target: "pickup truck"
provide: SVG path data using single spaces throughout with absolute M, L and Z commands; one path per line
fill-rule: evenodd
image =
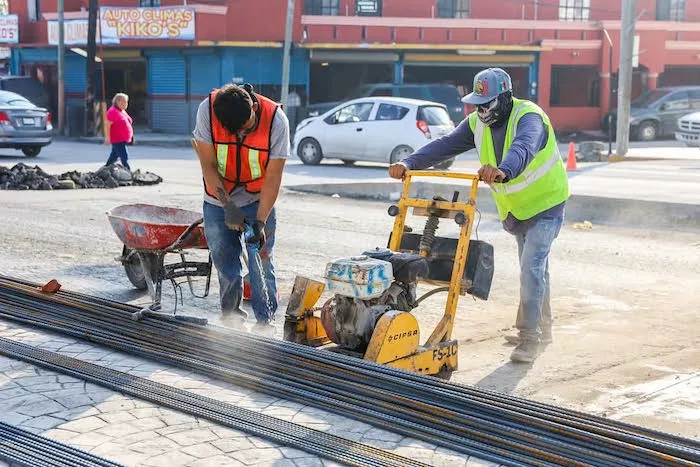
M 683 142 L 690 147 L 700 147 L 700 112 L 690 113 L 679 118 L 677 122 L 677 130 L 675 133 L 676 140 Z

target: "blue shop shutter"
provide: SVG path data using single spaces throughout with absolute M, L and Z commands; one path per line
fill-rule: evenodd
M 188 106 L 185 94 L 186 88 L 186 77 L 185 60 L 182 55 L 158 55 L 149 57 L 148 76 L 148 86 L 150 97 L 150 125 L 153 130 L 174 133 L 185 133 L 190 131 Z
M 186 82 L 185 58 L 180 55 L 164 56 L 152 56 L 149 60 L 149 91 L 151 95 L 180 95 L 184 96 L 186 88 Z
M 204 98 L 213 90 L 225 83 L 221 83 L 221 59 L 217 56 L 212 54 L 210 55 L 193 55 L 188 57 L 190 70 L 190 92 L 189 101 L 190 127 L 194 128 L 196 121 L 196 116 L 199 105 Z
M 70 56 L 65 58 L 65 72 L 64 76 L 66 93 L 84 93 L 86 88 L 86 60 L 79 56 Z M 101 93 L 101 81 L 94 83 L 93 84 L 96 88 L 99 87 Z M 100 70 L 97 66 L 96 70 Z
M 189 57 L 190 67 L 190 94 L 195 98 L 205 97 L 214 89 L 220 87 L 223 83 L 221 81 L 221 62 L 219 57 L 214 55 L 194 55 Z

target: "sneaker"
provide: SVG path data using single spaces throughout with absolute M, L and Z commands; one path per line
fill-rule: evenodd
M 549 344 L 553 342 L 553 339 L 551 331 L 549 332 L 545 332 L 541 334 L 540 339 L 540 344 Z M 505 338 L 508 344 L 518 345 L 520 341 L 519 335 L 506 335 Z
M 539 349 L 539 344 L 535 341 L 521 341 L 512 353 L 510 358 L 512 362 L 521 363 L 530 363 L 534 362 L 537 357 Z

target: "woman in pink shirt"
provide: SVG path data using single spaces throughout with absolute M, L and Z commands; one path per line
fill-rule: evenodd
M 126 111 L 128 104 L 128 95 L 121 93 L 116 93 L 113 99 L 112 105 L 108 110 L 106 114 L 106 131 L 105 146 L 111 143 L 112 149 L 106 165 L 114 164 L 119 159 L 126 170 L 131 170 L 128 161 L 127 144 L 131 143 L 133 139 L 133 134 L 132 119 Z

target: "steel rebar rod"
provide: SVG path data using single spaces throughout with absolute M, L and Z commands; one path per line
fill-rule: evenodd
M 98 385 L 205 419 L 314 454 L 348 465 L 359 466 L 406 466 L 427 467 L 427 464 L 358 442 L 326 433 L 239 407 L 204 396 L 84 361 L 0 337 L 0 354 L 91 382 Z
M 48 466 L 83 467 L 118 467 L 122 465 L 57 441 L 30 432 L 0 421 L 0 459 L 20 465 L 30 467 Z
M 377 425 L 391 423 L 392 430 L 468 454 L 511 465 L 533 464 L 596 465 L 695 465 L 700 461 L 700 450 L 696 441 L 511 396 L 454 384 L 333 353 L 213 327 L 197 328 L 151 320 L 135 323 L 128 318 L 138 307 L 73 292 L 48 295 L 37 292 L 37 284 L 1 277 L 0 282 L 0 316 L 52 330 L 191 369 L 253 389 L 313 405 Z

